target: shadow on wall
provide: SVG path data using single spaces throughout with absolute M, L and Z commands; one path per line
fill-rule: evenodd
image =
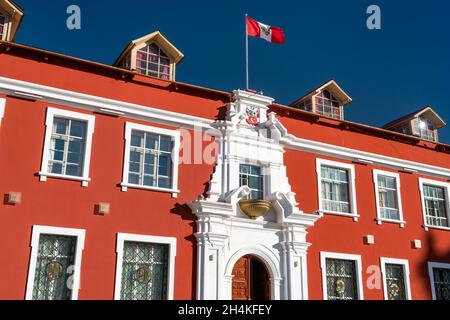
M 430 283 L 430 276 L 428 268 L 428 262 L 450 263 L 450 240 L 446 243 L 447 247 L 442 250 L 437 250 L 438 242 L 434 231 L 427 232 L 425 243 L 421 244 L 424 251 L 424 255 L 425 259 L 421 262 L 420 267 L 420 273 L 425 276 L 423 278 L 424 283 L 428 284 L 429 290 L 432 290 L 433 283 Z M 431 291 L 429 291 L 429 297 L 431 300 L 432 296 Z

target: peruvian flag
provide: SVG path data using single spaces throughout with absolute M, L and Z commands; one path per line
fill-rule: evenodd
M 284 33 L 283 29 L 276 27 L 266 25 L 253 19 L 249 17 L 246 17 L 247 33 L 249 36 L 258 37 L 266 40 L 272 43 L 280 43 L 278 44 L 284 43 L 285 39 Z

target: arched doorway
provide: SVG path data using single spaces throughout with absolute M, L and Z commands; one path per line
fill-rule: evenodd
M 271 291 L 269 274 L 266 267 L 262 261 L 256 257 L 251 255 L 247 255 L 240 258 L 235 264 L 232 272 L 233 276 L 232 285 L 232 300 L 271 300 L 270 290 Z

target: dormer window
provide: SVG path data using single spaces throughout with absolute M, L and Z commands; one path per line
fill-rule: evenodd
M 397 132 L 409 135 L 413 135 L 418 137 L 421 139 L 430 141 L 434 142 L 438 142 L 438 137 L 437 130 L 445 125 L 445 123 L 430 107 L 426 107 L 400 118 L 389 123 L 384 126 L 383 125 L 383 129 L 391 130 Z
M 324 90 L 318 94 L 315 98 L 316 106 L 316 113 L 333 118 L 337 119 L 341 119 L 341 107 L 339 102 L 328 90 Z
M 415 128 L 415 132 L 414 133 L 420 137 L 420 138 L 431 141 L 435 141 L 435 129 L 433 123 L 429 120 L 423 117 L 419 117 L 414 120 L 413 124 L 413 128 Z
M 16 4 L 12 1 L 0 0 L 0 40 L 7 41 L 13 41 L 14 38 L 19 27 L 24 14 L 23 10 Z
M 183 59 L 184 55 L 172 44 L 163 36 L 161 32 L 156 31 L 131 42 L 121 54 L 114 64 L 117 67 L 131 70 L 142 75 L 154 77 L 165 80 L 175 81 L 175 70 L 178 63 Z
M 5 37 L 4 32 L 6 28 L 5 27 L 6 23 L 6 19 L 4 15 L 0 12 L 0 40 L 3 40 Z
M 344 120 L 343 113 L 343 107 L 352 101 L 352 100 L 337 84 L 333 79 L 323 85 L 290 104 L 290 106 L 296 108 L 321 115 L 322 116 L 328 117 L 340 120 Z
M 166 80 L 170 80 L 170 69 L 171 63 L 170 59 L 154 42 L 142 48 L 137 51 L 137 72 L 141 74 L 157 77 Z

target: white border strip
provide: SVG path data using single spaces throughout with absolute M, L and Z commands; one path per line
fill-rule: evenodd
M 34 225 L 32 230 L 31 251 L 31 255 L 27 281 L 26 296 L 26 300 L 30 300 L 32 299 L 35 276 L 39 243 L 40 235 L 45 234 L 69 236 L 73 236 L 77 238 L 74 264 L 72 294 L 71 300 L 78 300 L 78 292 L 80 285 L 80 276 L 82 252 L 84 248 L 85 234 L 85 230 L 83 229 L 64 228 L 58 227 Z
M 356 267 L 356 279 L 358 299 L 363 300 L 364 299 L 363 294 L 362 268 L 361 255 L 348 254 L 325 252 L 320 252 L 321 268 L 322 277 L 322 281 L 323 299 L 328 300 L 327 286 L 326 265 L 326 258 L 335 259 L 355 261 Z
M 52 103 L 84 109 L 103 113 L 108 110 L 118 114 L 123 114 L 127 117 L 144 120 L 151 120 L 152 122 L 173 125 L 190 128 L 203 129 L 211 129 L 210 124 L 214 122 L 213 120 L 160 109 L 101 97 L 37 84 L 17 80 L 3 77 L 0 77 L 0 92 L 14 96 L 30 96 L 37 100 Z
M 6 99 L 4 98 L 0 98 L 0 127 L 1 125 L 1 124 L 4 114 L 5 107 L 6 103 Z
M 211 125 L 214 121 L 210 119 L 203 118 L 125 102 L 100 97 L 22 81 L 0 77 L 0 92 L 15 96 L 22 94 L 34 96 L 37 100 L 104 113 L 104 110 L 109 110 L 117 114 L 122 114 L 126 117 L 181 127 L 197 129 L 213 129 Z M 283 136 L 280 141 L 287 148 L 353 161 L 359 159 L 373 164 L 398 170 L 407 170 L 444 179 L 450 179 L 450 169 L 387 156 L 343 147 L 301 138 L 288 134 L 283 125 L 275 119 L 276 124 L 282 131 Z
M 404 259 L 397 259 L 381 257 L 380 259 L 382 276 L 383 280 L 383 284 L 384 300 L 388 300 L 387 284 L 386 279 L 386 269 L 385 265 L 387 264 L 391 264 L 400 265 L 403 267 L 404 283 L 405 287 L 405 296 L 406 300 L 411 300 L 412 298 L 411 294 L 410 277 L 409 264 L 408 260 Z
M 117 252 L 115 285 L 114 296 L 114 300 L 120 300 L 121 293 L 122 271 L 124 247 L 124 242 L 128 241 L 149 243 L 168 244 L 169 246 L 169 252 L 167 288 L 167 300 L 173 300 L 174 294 L 174 278 L 175 268 L 176 246 L 176 238 L 172 237 L 167 237 L 144 235 L 122 233 L 118 233 L 117 236 L 116 252 Z

